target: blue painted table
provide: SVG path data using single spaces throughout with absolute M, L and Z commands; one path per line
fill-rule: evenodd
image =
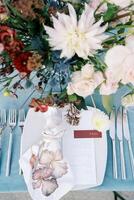
M 5 177 L 5 169 L 7 153 L 8 142 L 9 136 L 8 132 L 9 128 L 7 127 L 3 135 L 2 140 L 2 146 L 3 144 L 2 153 L 1 167 L 0 176 L 0 192 L 23 192 L 27 190 L 27 189 L 22 176 L 19 176 L 19 166 L 18 161 L 19 157 L 19 153 L 20 137 L 21 133 L 19 128 L 17 127 L 14 133 L 12 156 L 11 173 L 10 177 Z M 124 145 L 125 151 L 125 155 L 127 166 L 127 177 L 128 177 L 127 181 L 122 181 L 121 179 L 115 180 L 113 179 L 112 174 L 112 148 L 111 141 L 108 134 L 108 159 L 106 172 L 104 181 L 102 185 L 96 188 L 90 189 L 93 190 L 105 190 L 103 191 L 110 190 L 119 190 L 130 191 L 134 191 L 134 179 L 132 179 L 132 176 L 129 159 L 128 148 L 125 141 Z M 25 100 L 26 98 L 26 93 L 25 91 L 21 93 L 20 92 L 19 98 L 18 100 L 7 97 L 3 97 L 2 93 L 0 96 L 0 108 L 7 108 L 5 109 L 14 108 L 19 109 Z M 134 148 L 134 122 L 133 124 L 134 118 L 134 111 L 132 108 L 129 112 L 129 118 L 131 133 L 133 145 L 133 150 Z M 115 95 L 115 102 L 119 104 L 120 100 L 121 93 L 125 91 L 121 91 L 120 94 Z M 101 107 L 101 103 L 98 97 L 99 96 L 95 96 L 97 107 Z M 87 99 L 87 104 L 91 105 L 90 99 Z M 27 110 L 29 106 L 25 105 L 25 109 Z M 31 91 L 30 89 L 27 91 L 28 95 Z

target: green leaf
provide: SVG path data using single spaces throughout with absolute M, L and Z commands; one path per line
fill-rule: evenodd
M 107 6 L 108 7 L 107 11 L 103 16 L 104 21 L 106 22 L 110 21 L 116 17 L 119 9 L 119 7 L 114 4 L 112 4 L 108 3 Z
M 108 114 L 112 111 L 113 103 L 113 96 L 111 95 L 103 95 L 102 98 L 102 102 L 103 106 L 107 112 Z
M 69 102 L 76 102 L 77 100 L 77 95 L 73 94 L 74 95 L 69 95 L 68 98 Z

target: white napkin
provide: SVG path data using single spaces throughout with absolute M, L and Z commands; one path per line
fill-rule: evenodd
M 35 172 L 35 170 L 40 170 L 40 159 L 37 162 L 37 155 L 38 157 L 39 158 L 41 158 L 42 152 L 47 152 L 53 155 L 53 154 L 56 155 L 56 152 L 60 152 L 62 151 L 61 146 L 61 137 L 63 136 L 65 129 L 64 123 L 62 123 L 62 116 L 60 112 L 59 114 L 57 108 L 53 108 L 44 119 L 44 131 L 42 135 L 42 139 L 39 143 L 35 144 L 24 153 L 20 159 L 20 165 L 23 172 L 24 178 L 29 192 L 33 200 L 58 200 L 67 193 L 74 187 L 74 181 L 69 164 L 67 162 L 67 173 L 63 175 L 64 176 L 56 178 L 56 184 L 54 181 L 55 187 L 58 183 L 58 186 L 55 191 L 48 196 L 44 196 L 42 190 L 42 185 L 44 184 L 40 184 L 40 187 L 34 189 L 33 184 L 34 183 L 33 176 L 33 172 Z M 36 159 L 36 161 L 34 161 L 34 171 L 32 168 L 30 161 L 33 156 L 33 154 Z M 66 165 L 64 164 L 65 160 L 58 159 L 56 158 L 55 164 L 57 161 L 57 163 L 61 162 L 63 165 L 63 169 Z M 53 176 L 53 175 L 47 178 L 50 180 Z M 35 182 L 39 181 L 40 183 L 40 179 L 37 179 Z M 41 182 L 44 183 L 43 179 L 41 179 Z M 44 167 L 47 167 L 47 163 L 46 166 Z
M 29 162 L 32 155 L 32 153 L 33 150 L 34 152 L 38 151 L 38 144 L 36 147 L 36 145 L 32 147 L 32 150 L 30 149 L 21 157 L 20 161 L 20 165 L 23 171 L 24 178 L 29 192 L 33 200 L 58 200 L 71 190 L 73 190 L 72 189 L 74 185 L 73 177 L 69 165 L 68 168 L 68 173 L 61 178 L 60 177 L 57 181 L 59 186 L 55 191 L 55 192 L 50 195 L 51 196 L 45 197 L 42 193 L 40 189 L 38 189 L 34 190 L 32 186 L 32 172 L 30 162 Z

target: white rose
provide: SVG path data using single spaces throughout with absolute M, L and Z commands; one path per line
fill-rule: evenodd
M 114 91 L 116 91 L 117 86 L 112 83 L 112 82 L 116 83 L 121 81 L 124 84 L 130 83 L 134 84 L 134 36 L 130 35 L 132 36 L 127 37 L 126 40 L 126 46 L 120 45 L 118 45 L 110 49 L 106 54 L 105 59 L 105 63 L 106 63 L 108 67 L 105 73 L 107 80 L 107 82 L 111 82 L 113 85 L 105 84 L 102 86 L 101 91 L 106 90 L 106 87 L 110 88 L 109 89 L 113 87 Z
M 117 90 L 119 86 L 117 82 L 105 82 L 107 83 L 103 83 L 100 87 L 100 94 L 103 95 L 109 95 L 115 93 L 116 93 Z
M 73 83 L 78 82 L 81 78 L 81 71 L 77 71 L 73 72 L 71 79 L 71 80 Z
M 131 54 L 128 56 L 127 57 L 124 62 L 123 64 L 123 68 L 122 81 L 120 81 L 124 84 L 132 83 L 134 86 L 134 53 L 132 54 Z
M 74 94 L 73 84 L 70 82 L 69 84 L 68 82 L 67 90 L 67 94 L 70 95 Z
M 126 37 L 125 44 L 126 42 L 126 47 L 128 47 L 134 54 L 134 35 L 128 35 L 130 36 Z
M 83 66 L 81 72 L 81 74 L 83 78 L 88 78 L 86 79 L 91 78 L 92 78 L 94 71 L 94 69 L 92 65 L 88 64 L 87 64 Z
M 97 71 L 99 72 L 94 73 L 94 82 L 96 87 L 97 87 L 105 80 L 103 76 L 102 72 Z
M 95 88 L 94 81 L 92 80 L 87 80 L 81 79 L 83 80 L 79 80 L 79 82 L 72 84 L 73 89 L 74 93 L 76 93 L 78 95 L 83 97 L 84 98 L 92 94 L 93 94 Z

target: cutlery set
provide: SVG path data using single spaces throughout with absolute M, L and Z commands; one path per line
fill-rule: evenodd
M 7 111 L 4 109 L 0 109 L 0 159 L 1 161 L 2 153 L 2 141 L 1 143 L 2 138 L 2 134 L 5 128 L 6 129 L 8 126 L 10 129 L 9 136 L 9 140 L 7 152 L 6 168 L 6 172 L 5 175 L 8 176 L 10 175 L 11 160 L 12 154 L 11 156 L 12 152 L 13 136 L 13 134 L 15 129 L 17 125 L 21 128 L 21 133 L 23 130 L 25 119 L 25 113 L 24 109 L 20 109 L 18 112 L 16 109 L 9 109 L 8 114 L 7 116 Z M 21 147 L 21 143 L 20 145 L 20 157 L 22 152 Z M 20 168 L 19 173 L 21 176 L 21 170 Z
M 119 145 L 120 153 L 119 151 L 120 157 L 120 162 L 121 174 L 121 178 L 122 180 L 126 180 L 127 179 L 126 170 L 125 156 L 124 147 L 124 138 L 127 142 L 131 166 L 132 174 L 134 179 L 134 154 L 133 154 L 131 138 L 129 128 L 128 118 L 127 113 L 127 109 L 121 106 L 117 111 L 114 106 L 110 116 L 110 124 L 111 122 L 110 129 L 110 136 L 112 141 L 113 157 L 113 176 L 116 180 L 117 179 L 119 178 L 118 169 L 119 166 L 118 165 L 119 162 L 117 162 L 117 145 Z M 119 160 L 119 157 L 118 158 Z

